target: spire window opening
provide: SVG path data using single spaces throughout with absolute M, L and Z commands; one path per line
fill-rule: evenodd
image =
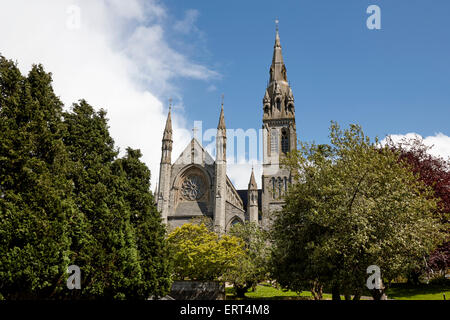
M 279 112 L 280 110 L 281 112 L 281 100 L 279 97 L 276 101 L 276 106 Z
M 275 199 L 276 188 L 275 183 L 275 178 L 270 179 L 272 180 L 272 198 Z
M 290 102 L 287 107 L 287 111 L 290 113 L 292 113 L 293 107 L 293 106 Z
M 281 198 L 283 194 L 283 182 L 281 178 L 278 178 L 278 198 Z
M 286 130 L 284 130 L 282 131 L 281 144 L 281 148 L 283 153 L 285 154 L 289 152 L 289 139 L 288 134 Z

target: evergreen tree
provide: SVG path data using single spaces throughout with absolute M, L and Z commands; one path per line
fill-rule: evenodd
M 142 277 L 139 289 L 136 293 L 140 296 L 147 296 L 151 295 L 162 296 L 170 289 L 170 279 L 166 276 L 171 273 L 169 255 L 167 250 L 165 237 L 166 231 L 159 213 L 156 208 L 154 198 L 150 191 L 150 171 L 144 163 L 140 161 L 142 155 L 140 151 L 127 148 L 127 152 L 126 156 L 115 161 L 115 172 L 119 175 L 122 171 L 124 175 L 125 199 L 129 206 L 132 226 L 135 229 L 136 243 L 139 253 L 139 261 L 142 271 Z
M 61 118 L 62 104 L 53 92 L 51 85 L 51 74 L 45 73 L 42 66 L 33 66 L 27 77 L 23 77 L 15 64 L 0 56 L 0 295 L 8 299 L 38 298 L 51 297 L 58 294 L 65 285 L 64 278 L 69 259 L 70 241 L 68 226 L 68 219 L 76 209 L 70 197 L 71 185 L 66 177 L 67 169 L 67 154 L 62 141 L 62 123 Z
M 96 112 L 84 99 L 75 104 L 70 112 L 62 112 L 63 105 L 53 92 L 51 74 L 45 72 L 42 66 L 34 66 L 27 77 L 22 76 L 16 64 L 0 56 L 0 298 L 12 299 L 57 298 L 117 298 L 147 298 L 151 295 L 163 296 L 170 287 L 170 270 L 166 249 L 165 230 L 150 191 L 150 170 L 138 159 L 142 156 L 138 150 L 128 149 L 125 158 L 117 159 L 118 152 L 109 133 L 105 110 Z M 81 268 L 81 290 L 70 290 L 66 289 L 67 267 L 73 264 Z

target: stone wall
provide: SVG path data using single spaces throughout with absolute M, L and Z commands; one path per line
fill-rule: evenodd
M 224 284 L 216 281 L 174 281 L 172 285 L 171 291 L 169 295 L 176 300 L 225 300 L 225 288 Z

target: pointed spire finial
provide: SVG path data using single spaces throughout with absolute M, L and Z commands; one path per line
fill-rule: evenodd
M 163 136 L 163 140 L 172 140 L 172 129 L 171 112 L 172 100 L 170 97 L 169 102 L 169 110 L 167 118 Z
M 276 27 L 276 31 L 278 34 L 279 23 L 278 16 L 275 20 Z
M 224 102 L 224 94 L 222 94 L 221 97 L 221 109 L 219 121 L 218 128 L 216 129 L 226 129 L 225 125 L 224 114 L 223 106 Z
M 255 179 L 253 165 L 252 166 L 252 170 L 249 183 L 248 188 L 250 190 L 257 190 L 257 184 Z

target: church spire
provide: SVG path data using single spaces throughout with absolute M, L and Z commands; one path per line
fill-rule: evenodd
M 257 190 L 257 186 L 254 174 L 254 170 L 252 166 L 252 170 L 250 179 L 248 187 L 248 190 Z
M 170 101 L 168 116 L 166 122 L 165 128 L 164 131 L 163 140 L 172 140 L 172 129 L 171 112 L 171 103 Z
M 171 163 L 171 159 L 172 143 L 173 143 L 172 136 L 172 131 L 171 110 L 171 100 L 170 98 L 169 110 L 163 135 L 162 144 L 162 154 L 161 163 Z
M 281 45 L 279 33 L 278 28 L 278 20 L 276 20 L 276 34 L 273 55 L 272 64 L 270 70 L 270 82 L 275 81 L 287 81 L 286 73 L 286 69 L 283 61 Z
M 218 125 L 217 129 L 221 129 L 224 130 L 226 129 L 224 116 L 223 103 L 224 97 L 222 93 L 221 111 Z

